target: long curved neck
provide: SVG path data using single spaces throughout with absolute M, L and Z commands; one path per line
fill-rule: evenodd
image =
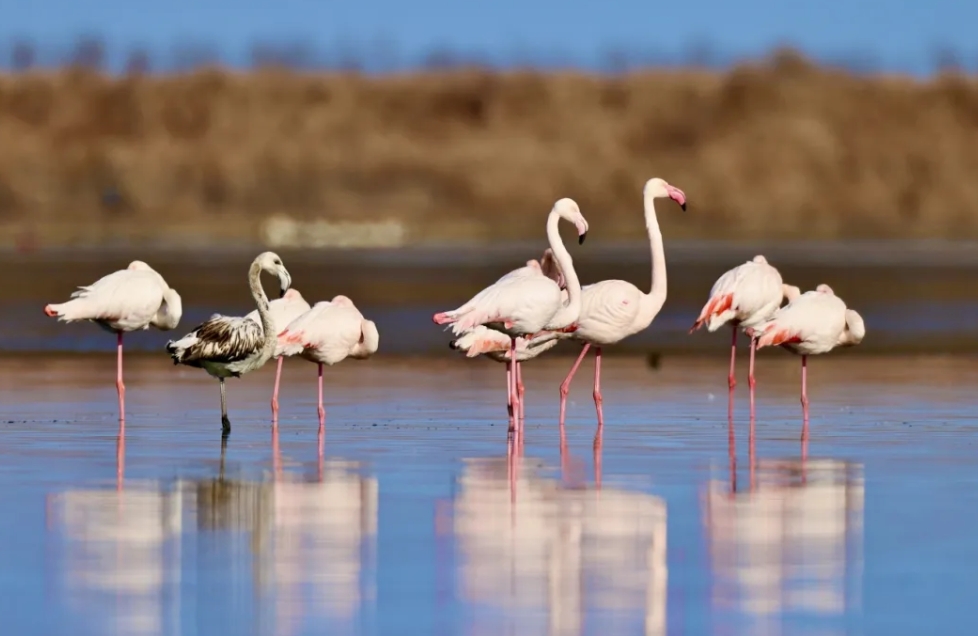
M 567 327 L 578 319 L 581 308 L 581 287 L 578 277 L 574 268 L 572 259 L 563 242 L 559 232 L 559 224 L 560 218 L 557 213 L 551 212 L 548 218 L 547 227 L 547 234 L 550 247 L 565 279 L 568 298 L 551 320 L 549 326 L 553 328 Z
M 260 263 L 256 260 L 251 266 L 249 270 L 249 284 L 252 295 L 256 303 L 259 319 L 263 329 L 263 349 L 268 349 L 273 350 L 276 342 L 276 335 L 270 312 L 268 299 L 262 287 L 260 279 L 261 267 Z
M 176 328 L 182 315 L 182 300 L 178 293 L 174 290 L 168 288 L 163 294 L 163 303 L 158 311 L 151 324 L 157 328 L 163 330 L 171 330 Z
M 654 206 L 654 197 L 644 196 L 644 211 L 646 224 L 650 241 L 651 257 L 651 288 L 649 294 L 643 295 L 643 316 L 647 316 L 650 323 L 663 305 L 667 296 L 667 275 L 663 241 Z

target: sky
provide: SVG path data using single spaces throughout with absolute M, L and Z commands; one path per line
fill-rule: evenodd
M 154 3 L 136 0 L 0 0 L 0 49 L 6 66 L 10 42 L 16 38 L 30 38 L 42 49 L 67 48 L 80 34 L 102 35 L 116 64 L 126 49 L 137 44 L 158 52 L 167 52 L 180 42 L 204 43 L 218 51 L 225 62 L 235 65 L 246 63 L 248 46 L 257 39 L 276 41 L 301 40 L 327 50 L 338 46 L 369 47 L 380 40 L 394 46 L 398 57 L 416 59 L 434 48 L 477 53 L 492 61 L 504 63 L 522 51 L 572 60 L 581 66 L 593 65 L 608 48 L 679 56 L 692 45 L 704 44 L 728 57 L 754 57 L 782 44 L 794 46 L 817 58 L 836 58 L 853 53 L 871 55 L 880 69 L 919 73 L 932 69 L 938 48 L 957 50 L 966 68 L 978 68 L 978 41 L 972 36 L 978 23 L 978 3 L 961 0 L 687 0 L 668 3 L 651 0 L 613 0 L 590 2 L 583 0 L 409 0 L 362 0 L 354 3 L 331 0 L 172 0 Z

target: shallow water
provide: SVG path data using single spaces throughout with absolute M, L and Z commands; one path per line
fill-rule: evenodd
M 486 360 L 439 359 L 349 361 L 326 371 L 327 424 L 320 457 L 315 410 L 315 366 L 300 360 L 286 361 L 279 433 L 273 436 L 267 411 L 273 366 L 228 383 L 232 433 L 222 449 L 216 383 L 197 370 L 172 367 L 164 357 L 127 357 L 127 419 L 124 439 L 118 438 L 113 356 L 8 357 L 1 361 L 0 524 L 0 610 L 7 633 L 82 634 L 878 634 L 969 633 L 978 545 L 978 481 L 974 397 L 978 363 L 966 358 L 813 357 L 810 365 L 811 437 L 802 446 L 798 358 L 776 352 L 759 357 L 757 414 L 752 445 L 745 387 L 738 386 L 730 438 L 724 362 L 671 357 L 654 370 L 637 358 L 609 358 L 603 371 L 606 425 L 597 445 L 588 363 L 573 386 L 563 451 L 556 424 L 556 389 L 569 361 L 540 359 L 526 365 L 528 427 L 522 454 L 507 443 L 502 366 Z

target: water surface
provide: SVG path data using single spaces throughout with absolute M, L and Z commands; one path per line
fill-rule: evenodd
M 874 634 L 969 633 L 978 545 L 978 479 L 973 398 L 978 365 L 968 358 L 824 357 L 810 363 L 811 438 L 802 446 L 798 359 L 777 350 L 761 356 L 753 445 L 745 391 L 739 386 L 730 429 L 724 362 L 668 357 L 655 370 L 639 358 L 608 358 L 602 375 L 607 425 L 597 437 L 587 363 L 572 390 L 565 447 L 556 429 L 557 391 L 568 360 L 544 358 L 526 366 L 528 428 L 522 449 L 507 442 L 502 365 L 458 358 L 441 358 L 350 361 L 327 370 L 327 422 L 324 440 L 316 435 L 315 366 L 297 359 L 286 362 L 280 427 L 273 435 L 267 409 L 273 366 L 228 384 L 233 433 L 221 446 L 217 383 L 197 370 L 172 367 L 164 356 L 127 357 L 128 413 L 124 439 L 115 420 L 114 358 L 108 355 L 7 357 L 1 361 L 0 552 L 0 614 L 9 633 L 74 634 Z

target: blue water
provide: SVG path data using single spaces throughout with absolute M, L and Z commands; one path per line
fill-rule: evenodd
M 521 454 L 506 440 L 502 366 L 482 360 L 347 362 L 326 371 L 327 428 L 320 457 L 315 414 L 315 366 L 298 359 L 286 362 L 278 439 L 270 429 L 267 410 L 272 366 L 228 385 L 233 432 L 222 450 L 216 383 L 195 370 L 171 367 L 165 358 L 137 358 L 127 363 L 127 418 L 124 441 L 118 437 L 113 357 L 8 358 L 0 363 L 0 537 L 0 617 L 10 634 L 964 634 L 969 632 L 978 546 L 978 446 L 973 399 L 978 363 L 964 358 L 814 358 L 809 367 L 810 441 L 802 446 L 797 358 L 776 351 L 758 359 L 758 406 L 752 446 L 745 388 L 739 386 L 730 439 L 724 362 L 669 359 L 656 371 L 633 359 L 607 358 L 603 375 L 606 423 L 597 451 L 588 362 L 573 385 L 563 453 L 556 426 L 556 389 L 568 361 L 542 359 L 526 366 L 528 432 Z

